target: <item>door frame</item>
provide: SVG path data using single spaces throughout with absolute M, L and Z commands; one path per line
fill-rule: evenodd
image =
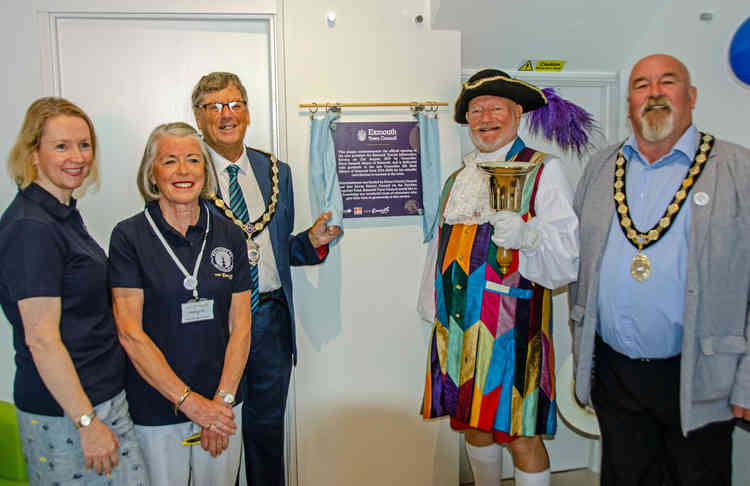
M 219 20 L 246 21 L 264 21 L 268 23 L 269 41 L 270 91 L 271 95 L 272 151 L 282 159 L 287 159 L 288 140 L 287 135 L 285 63 L 284 51 L 283 10 L 283 0 L 277 0 L 272 8 L 268 8 L 268 2 L 259 2 L 258 13 L 230 11 L 225 11 L 217 6 L 213 11 L 189 12 L 176 10 L 151 12 L 141 8 L 130 8 L 120 5 L 115 9 L 99 6 L 87 8 L 76 5 L 62 8 L 40 6 L 36 13 L 39 29 L 41 71 L 43 94 L 53 96 L 62 96 L 62 72 L 60 60 L 60 42 L 58 26 L 61 21 L 81 19 L 92 20 L 144 20 L 151 21 L 166 20 L 215 21 Z M 297 446 L 296 441 L 295 375 L 293 368 L 285 417 L 285 451 L 287 482 L 290 486 L 298 486 Z M 250 5 L 247 10 L 252 10 L 254 5 Z
M 64 20 L 86 19 L 91 20 L 179 20 L 202 21 L 229 20 L 239 21 L 260 20 L 268 23 L 269 31 L 269 64 L 271 68 L 271 98 L 270 102 L 272 121 L 273 152 L 285 160 L 287 153 L 285 75 L 284 70 L 283 29 L 282 8 L 273 13 L 244 13 L 206 12 L 187 13 L 178 11 L 170 12 L 148 12 L 137 9 L 130 10 L 121 7 L 116 10 L 87 10 L 83 13 L 80 9 L 60 10 L 37 10 L 37 17 L 40 33 L 42 80 L 43 93 L 61 97 L 61 81 L 60 48 L 58 32 L 58 24 Z
M 535 85 L 564 87 L 585 87 L 594 88 L 600 91 L 603 121 L 600 127 L 605 138 L 610 141 L 618 140 L 624 137 L 629 131 L 627 120 L 624 115 L 624 101 L 627 93 L 623 89 L 622 78 L 628 74 L 622 71 L 616 72 L 605 71 L 599 72 L 570 71 L 554 72 L 530 71 L 520 71 L 512 69 L 505 70 L 511 77 L 525 81 Z M 462 74 L 462 82 L 466 82 L 473 75 L 479 71 L 476 69 L 463 69 Z

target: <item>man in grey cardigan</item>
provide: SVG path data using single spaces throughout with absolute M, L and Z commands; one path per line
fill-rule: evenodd
M 622 144 L 605 149 L 591 159 L 578 186 L 574 208 L 580 220 L 580 266 L 578 282 L 570 286 L 571 326 L 576 367 L 576 395 L 581 402 L 594 404 L 602 435 L 601 485 L 722 485 L 731 483 L 731 452 L 734 417 L 750 420 L 750 357 L 748 353 L 748 314 L 750 291 L 750 151 L 697 130 L 691 120 L 698 93 L 685 66 L 672 56 L 657 54 L 639 60 L 631 72 L 628 89 L 628 114 L 634 133 Z

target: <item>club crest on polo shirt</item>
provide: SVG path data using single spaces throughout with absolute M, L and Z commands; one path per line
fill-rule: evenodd
M 233 253 L 229 249 L 222 247 L 216 247 L 211 253 L 211 262 L 214 267 L 219 271 L 227 273 L 232 271 L 233 267 Z

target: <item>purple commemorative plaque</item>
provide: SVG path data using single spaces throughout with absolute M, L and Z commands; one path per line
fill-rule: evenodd
M 419 147 L 419 133 L 417 122 L 396 122 L 344 123 L 340 122 L 335 125 L 333 136 L 336 153 L 337 169 L 343 200 L 344 218 L 422 215 L 422 188 Z

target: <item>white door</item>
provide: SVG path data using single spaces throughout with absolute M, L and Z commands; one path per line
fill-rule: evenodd
M 152 129 L 160 123 L 183 121 L 195 126 L 190 101 L 192 89 L 202 75 L 212 71 L 227 71 L 237 73 L 248 90 L 252 121 L 246 136 L 246 143 L 264 150 L 276 150 L 278 141 L 275 132 L 272 99 L 272 18 L 247 16 L 219 20 L 208 16 L 178 15 L 148 16 L 99 14 L 75 15 L 57 14 L 49 16 L 51 52 L 46 74 L 53 92 L 80 105 L 92 119 L 100 142 L 101 190 L 80 200 L 91 233 L 106 249 L 111 231 L 117 222 L 141 210 L 143 203 L 135 183 L 136 174 L 147 138 Z

